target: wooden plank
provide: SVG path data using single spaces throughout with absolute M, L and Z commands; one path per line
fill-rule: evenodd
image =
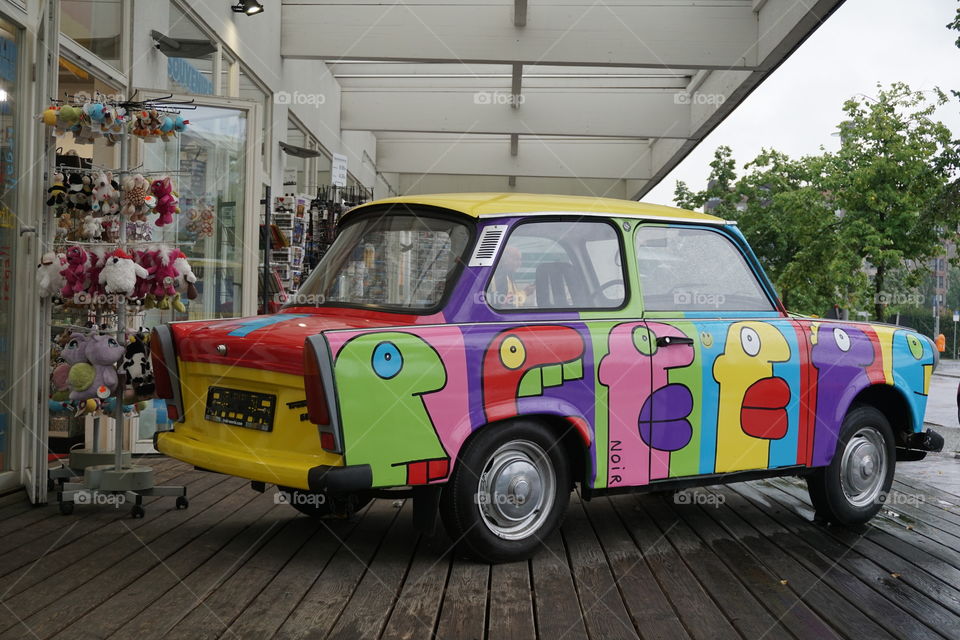
M 321 520 L 319 529 L 297 552 L 294 556 L 244 609 L 231 624 L 225 636 L 233 638 L 269 638 L 276 632 L 307 592 L 317 575 L 327 567 L 334 554 L 345 544 L 350 544 L 350 536 L 366 514 L 365 510 L 349 520 Z
M 766 537 L 754 525 L 759 512 L 739 508 L 726 497 L 725 509 L 706 509 L 702 511 L 727 531 L 745 547 L 779 579 L 785 591 L 815 612 L 843 636 L 852 637 L 889 638 L 893 636 L 863 613 L 827 584 Z M 712 492 L 719 493 L 718 489 L 711 487 Z
M 333 627 L 366 571 L 368 564 L 385 537 L 389 538 L 399 510 L 393 507 L 391 501 L 376 499 L 353 533 L 349 545 L 340 546 L 332 559 L 278 630 L 274 638 L 324 638 Z
M 532 558 L 533 589 L 538 633 L 540 637 L 555 640 L 562 638 L 581 638 L 587 635 L 571 569 L 568 562 L 568 555 L 561 534 L 557 530 L 544 544 L 544 548 Z
M 452 564 L 439 616 L 436 638 L 483 638 L 486 626 L 486 617 L 490 566 L 473 561 L 456 558 Z
M 644 638 L 689 638 L 688 634 L 667 597 L 662 590 L 639 549 L 614 510 L 611 501 L 622 501 L 631 499 L 622 497 L 602 498 L 583 503 L 587 514 L 599 539 L 623 597 L 624 602 L 636 628 L 641 630 Z
M 94 607 L 129 585 L 150 569 L 188 543 L 218 526 L 231 528 L 236 532 L 244 527 L 236 524 L 252 517 L 242 509 L 249 502 L 267 502 L 270 498 L 245 490 L 239 493 L 235 492 L 192 517 L 181 515 L 189 513 L 190 509 L 170 512 L 159 521 L 159 527 L 167 529 L 163 535 L 151 535 L 149 541 L 128 528 L 123 520 L 118 525 L 127 532 L 114 544 L 103 548 L 99 554 L 90 557 L 92 567 L 84 572 L 75 566 L 70 575 L 76 575 L 76 580 L 66 581 L 61 578 L 37 585 L 17 596 L 17 610 L 30 610 L 34 611 L 24 622 L 39 635 L 49 636 L 68 625 Z M 0 636 L 19 638 L 23 630 L 15 627 Z M 48 603 L 42 609 L 37 607 L 38 602 Z
M 906 478 L 914 484 L 908 484 L 896 477 L 893 486 L 894 491 L 907 495 L 916 495 L 922 499 L 917 506 L 921 509 L 960 525 L 960 497 L 949 494 L 925 485 L 917 486 L 922 483 Z
M 570 507 L 562 531 L 575 581 L 584 620 L 590 637 L 601 638 L 638 638 L 637 632 L 625 605 L 602 548 L 588 520 L 579 496 L 575 492 L 571 497 Z
M 684 519 L 740 579 L 751 592 L 792 635 L 802 640 L 817 640 L 841 637 L 803 602 L 781 584 L 778 576 L 762 564 L 740 540 L 732 536 L 714 521 L 703 513 L 703 509 L 716 508 L 710 505 L 691 509 L 675 509 L 676 513 Z
M 728 486 L 719 490 L 724 493 L 731 507 L 752 517 L 751 523 L 772 542 L 818 577 L 893 636 L 912 638 L 940 638 L 933 631 L 903 609 L 875 591 L 841 565 L 842 556 L 827 556 L 787 530 L 771 515 L 783 510 L 774 502 L 766 498 L 760 504 L 749 501 L 738 491 L 745 491 L 742 487 L 736 491 Z
M 737 631 L 747 638 L 760 637 L 770 634 L 775 638 L 787 635 L 786 631 L 740 581 L 737 574 L 731 571 L 674 511 L 693 510 L 697 507 L 693 504 L 679 504 L 670 509 L 664 501 L 674 499 L 670 496 L 660 495 L 640 496 L 637 501 L 651 517 L 674 547 L 687 566 Z M 681 495 L 710 497 L 710 493 L 689 491 Z
M 406 500 L 392 528 L 390 535 L 386 536 L 354 593 L 328 637 L 333 639 L 354 640 L 358 638 L 375 638 L 379 637 L 389 617 L 411 563 L 413 552 L 416 548 L 419 535 L 413 528 L 412 517 L 412 500 Z M 428 636 L 432 630 L 432 625 L 420 631 L 420 636 Z
M 3 536 L 3 549 L 0 549 L 0 565 L 9 556 L 13 556 L 15 566 L 20 566 L 29 554 L 20 546 L 29 546 L 33 548 L 46 547 L 41 540 L 48 536 L 51 542 L 60 538 L 69 525 L 79 521 L 81 531 L 93 526 L 123 518 L 129 518 L 129 504 L 118 507 L 102 506 L 87 507 L 82 505 L 75 507 L 74 513 L 69 516 L 60 515 L 58 504 L 50 504 L 44 507 L 36 508 L 51 510 L 57 517 L 50 517 L 39 521 Z M 183 484 L 189 476 L 176 470 L 170 470 L 156 474 L 157 483 L 172 483 Z M 195 478 L 200 478 L 200 472 L 189 472 Z M 172 498 L 167 498 L 169 505 L 173 505 Z M 145 501 L 145 508 L 149 508 L 149 502 Z M 79 534 L 75 527 L 73 534 Z M 160 498 L 150 498 L 151 502 Z M 58 544 L 63 544 L 62 538 Z
M 933 575 L 943 580 L 949 585 L 960 584 L 960 564 L 956 564 L 956 558 L 951 559 L 942 545 L 906 527 L 907 525 L 883 518 L 875 518 L 862 535 L 867 538 L 904 557 Z M 778 482 L 773 485 L 793 495 L 806 504 L 808 500 L 805 490 L 795 484 Z M 810 512 L 812 519 L 812 508 Z
M 140 637 L 157 637 L 164 631 L 170 629 L 202 601 L 207 608 L 207 597 L 216 587 L 235 575 L 254 554 L 268 544 L 276 545 L 279 537 L 285 542 L 293 535 L 288 530 L 285 510 L 261 499 L 247 510 L 244 526 L 215 527 L 199 539 L 195 539 L 121 591 L 91 611 L 55 637 L 73 638 L 91 629 L 96 629 L 98 637 L 107 637 L 122 628 L 136 629 L 136 619 L 143 621 L 154 617 L 148 630 L 141 632 Z M 174 594 L 182 595 L 178 601 Z
M 428 537 L 422 537 L 414 559 L 382 636 L 382 640 L 395 640 L 425 637 L 431 635 L 436 627 L 452 560 L 449 553 L 439 551 Z
M 960 618 L 892 576 L 891 572 L 860 553 L 855 544 L 851 546 L 841 544 L 821 533 L 813 526 L 801 520 L 801 533 L 793 534 L 794 539 L 803 541 L 808 553 L 801 560 L 809 563 L 813 567 L 818 566 L 818 560 L 822 557 L 840 567 L 847 572 L 836 574 L 842 577 L 838 585 L 849 584 L 850 593 L 865 593 L 862 588 L 846 579 L 846 575 L 857 578 L 865 586 L 895 606 L 886 608 L 885 618 L 894 618 L 889 627 L 891 631 L 911 638 L 920 637 L 937 638 L 943 629 L 954 629 L 960 634 Z M 777 501 L 773 501 L 756 487 L 746 483 L 735 487 L 736 491 L 756 503 L 761 500 L 765 502 L 764 513 L 789 530 L 788 522 L 796 523 L 799 519 L 792 512 Z M 871 600 L 883 607 L 885 601 L 876 599 L 871 593 L 861 601 L 866 605 Z
M 634 495 L 610 500 L 630 534 L 636 542 L 661 588 L 670 600 L 674 609 L 690 636 L 697 638 L 735 638 L 740 636 L 706 592 L 661 531 L 645 516 L 643 510 L 639 508 Z
M 927 600 L 933 601 L 935 608 L 943 606 L 955 615 L 960 614 L 960 589 L 947 585 L 923 569 L 898 555 L 847 528 L 834 526 L 822 527 L 814 525 L 802 515 L 806 505 L 793 495 L 778 489 L 775 491 L 764 492 L 764 495 L 777 501 L 791 512 L 782 522 L 819 548 L 821 544 L 826 548 L 832 548 L 835 554 L 840 548 L 850 548 L 879 565 L 885 574 L 876 578 L 886 582 L 888 577 L 910 585 Z M 925 620 L 936 620 L 936 616 L 925 613 L 919 617 Z M 832 546 L 827 536 L 835 541 Z M 956 624 L 955 620 L 946 625 Z
M 191 492 L 191 506 L 186 510 L 176 511 L 149 509 L 143 519 L 113 518 L 105 521 L 106 513 L 93 513 L 73 520 L 62 533 L 41 542 L 21 559 L 14 556 L 0 557 L 0 570 L 4 575 L 3 581 L 8 585 L 8 596 L 21 592 L 59 573 L 67 574 L 57 584 L 74 584 L 88 572 L 96 570 L 98 566 L 106 566 L 111 557 L 116 557 L 112 543 L 128 534 L 129 530 L 150 532 L 158 519 L 163 521 L 161 532 L 197 515 L 210 505 L 235 491 L 236 485 L 214 478 L 217 484 Z M 205 482 L 202 478 L 198 478 L 197 483 Z
M 494 565 L 491 569 L 490 588 L 490 603 L 488 633 L 488 638 L 509 638 L 513 640 L 535 640 L 536 633 L 530 577 L 530 565 L 528 561 Z
M 230 624 L 243 610 L 269 583 L 302 546 L 322 526 L 319 520 L 297 516 L 289 505 L 279 505 L 271 513 L 276 513 L 279 519 L 272 522 L 270 528 L 256 533 L 258 537 L 248 536 L 243 541 L 238 537 L 199 568 L 198 572 L 219 578 L 201 592 L 197 592 L 193 601 L 164 637 L 172 640 L 216 638 L 230 629 Z

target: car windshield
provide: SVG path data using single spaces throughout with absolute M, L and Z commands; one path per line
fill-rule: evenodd
M 317 267 L 296 293 L 291 295 L 285 306 L 355 306 L 414 312 L 422 312 L 436 308 L 443 300 L 462 262 L 471 234 L 467 224 L 453 219 L 432 214 L 420 214 L 408 210 L 402 213 L 369 214 L 358 216 L 355 222 L 347 222 Z

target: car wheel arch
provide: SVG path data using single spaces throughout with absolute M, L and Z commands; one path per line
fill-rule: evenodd
M 550 414 L 538 414 L 523 414 L 501 420 L 486 423 L 475 429 L 463 442 L 460 447 L 460 451 L 465 450 L 481 431 L 499 428 L 520 421 L 536 422 L 546 427 L 556 436 L 559 446 L 563 447 L 564 454 L 571 465 L 571 477 L 574 482 L 588 483 L 591 479 L 587 476 L 593 469 L 590 459 L 590 445 L 585 441 L 589 434 L 585 436 L 583 432 L 583 425 L 579 425 L 569 418 Z
M 872 406 L 884 414 L 891 426 L 898 445 L 902 443 L 908 435 L 914 432 L 914 415 L 909 402 L 903 391 L 897 386 L 877 383 L 867 386 L 858 392 L 846 409 L 845 414 L 857 407 L 863 405 Z

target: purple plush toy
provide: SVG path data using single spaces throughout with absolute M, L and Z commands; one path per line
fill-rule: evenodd
M 86 389 L 71 394 L 71 400 L 85 400 L 89 398 L 105 399 L 113 395 L 118 383 L 116 364 L 123 356 L 125 352 L 125 346 L 118 343 L 116 339 L 106 334 L 96 334 L 88 337 L 86 347 L 86 360 L 93 368 L 93 381 Z

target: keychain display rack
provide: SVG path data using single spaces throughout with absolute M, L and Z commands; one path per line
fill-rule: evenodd
M 59 484 L 57 493 L 61 514 L 71 514 L 75 504 L 118 504 L 132 501 L 131 514 L 134 518 L 144 517 L 143 498 L 149 496 L 176 497 L 176 508 L 187 508 L 189 504 L 184 485 L 159 485 L 155 483 L 152 467 L 135 463 L 130 452 L 123 449 L 126 420 L 124 406 L 126 383 L 124 371 L 118 371 L 112 410 L 115 434 L 113 451 L 99 451 L 101 416 L 95 417 L 93 441 L 89 448 L 72 450 L 68 461 L 48 474 Z M 115 115 L 121 113 L 121 124 L 102 131 L 104 135 L 109 135 L 108 144 L 120 144 L 120 167 L 111 172 L 123 182 L 124 177 L 148 173 L 129 167 L 131 136 L 141 137 L 150 142 L 156 139 L 168 140 L 189 123 L 178 116 L 181 110 L 194 108 L 188 103 L 172 102 L 168 97 L 155 100 L 115 102 L 99 101 L 102 109 Z M 146 224 L 132 224 L 118 213 L 116 234 L 101 241 L 65 240 L 67 245 L 104 247 L 132 251 L 136 246 L 157 245 L 145 230 Z M 114 332 L 118 343 L 126 346 L 128 330 L 128 302 L 114 304 L 114 309 L 96 308 L 94 314 L 96 330 Z M 90 133 L 81 128 L 91 126 L 89 103 L 71 106 L 66 102 L 54 101 L 54 105 L 40 118 L 47 124 L 62 129 L 60 121 L 49 114 L 50 110 L 59 111 L 68 105 L 77 114 L 78 123 L 68 122 L 79 143 Z M 62 167 L 69 171 L 102 171 L 102 168 Z M 58 328 L 83 330 L 87 327 L 54 325 Z M 128 226 L 132 227 L 133 233 L 128 233 Z M 160 172 L 166 175 L 176 172 Z

